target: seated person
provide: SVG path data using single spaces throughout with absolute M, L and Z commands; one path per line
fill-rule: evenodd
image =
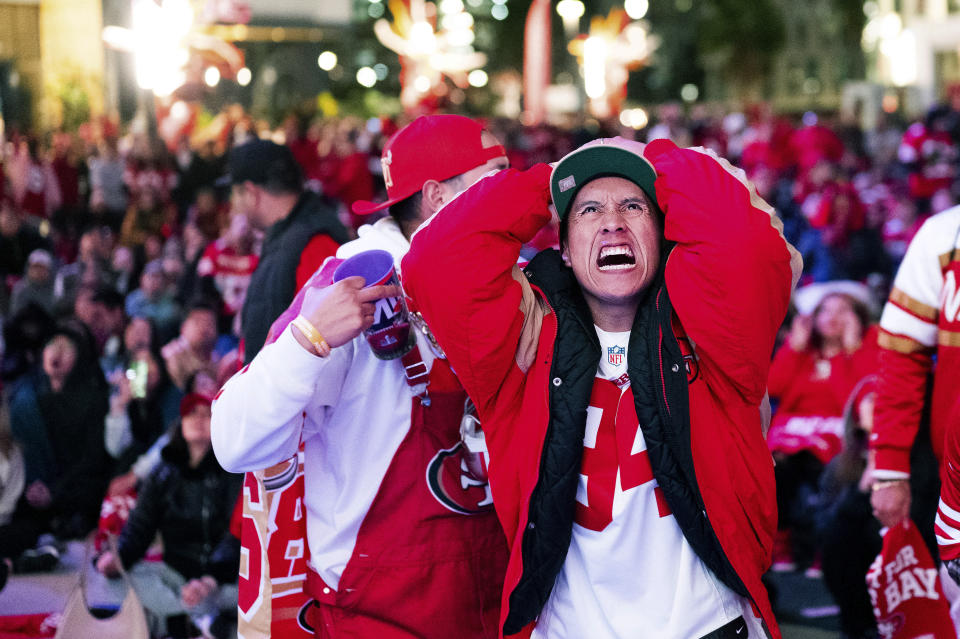
M 101 500 L 107 485 L 107 458 L 103 441 L 103 424 L 107 409 L 107 391 L 97 363 L 84 339 L 70 329 L 61 325 L 44 345 L 41 364 L 15 383 L 12 388 L 10 407 L 11 431 L 24 457 L 26 489 L 16 511 L 0 537 L 0 547 L 8 557 L 31 547 L 42 533 L 51 533 L 62 539 L 80 538 L 96 526 Z
M 236 581 L 239 558 L 239 542 L 228 531 L 232 511 L 242 480 L 242 476 L 227 474 L 218 464 L 210 447 L 210 398 L 191 392 L 181 401 L 181 419 L 163 453 L 163 461 L 142 484 L 136 505 L 119 538 L 116 555 L 110 551 L 103 553 L 96 562 L 97 570 L 108 576 L 119 575 L 119 563 L 129 569 L 134 588 L 151 617 L 151 624 L 160 632 L 176 632 L 173 623 L 182 624 L 183 615 L 189 615 L 198 626 L 206 625 L 217 611 L 234 611 L 237 601 Z M 163 543 L 163 562 L 140 562 L 158 531 Z

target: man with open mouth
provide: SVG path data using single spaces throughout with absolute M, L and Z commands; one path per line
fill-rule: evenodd
M 484 178 L 436 214 L 415 236 L 403 264 L 406 290 L 420 308 L 477 408 L 486 434 L 493 501 L 512 548 L 501 607 L 500 634 L 539 638 L 707 638 L 780 636 L 761 577 L 768 566 L 776 522 L 773 468 L 764 438 L 765 388 L 770 355 L 802 263 L 797 253 L 783 238 L 779 219 L 737 169 L 704 149 L 681 149 L 665 139 L 646 145 L 615 138 L 595 141 L 567 155 L 552 169 L 545 164 Z M 551 199 L 560 221 L 560 250 L 540 251 L 522 271 L 516 263 L 521 246 L 551 219 Z

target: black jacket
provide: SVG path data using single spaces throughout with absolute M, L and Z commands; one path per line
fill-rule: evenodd
M 236 581 L 239 558 L 239 542 L 229 532 L 230 519 L 242 481 L 242 476 L 228 473 L 219 466 L 211 450 L 196 468 L 189 468 L 185 443 L 175 436 L 173 440 L 163 451 L 163 461 L 142 484 L 135 507 L 121 533 L 118 544 L 119 555 L 124 566 L 128 567 L 140 560 L 159 531 L 163 542 L 163 561 L 189 580 L 209 574 L 222 583 Z
M 270 326 L 292 301 L 296 293 L 296 273 L 303 250 L 314 236 L 324 233 L 340 244 L 348 240 L 347 232 L 337 217 L 335 209 L 330 203 L 312 192 L 305 192 L 287 217 L 268 229 L 263 245 L 259 263 L 251 278 L 246 299 L 242 311 L 242 328 L 245 345 L 245 362 L 249 363 L 264 345 Z
M 556 340 L 550 378 L 563 380 L 562 391 L 555 385 L 549 389 L 550 422 L 542 455 L 538 481 L 530 498 L 528 524 L 522 539 L 524 574 L 510 595 L 510 611 L 504 625 L 504 634 L 514 634 L 537 617 L 549 596 L 566 557 L 571 539 L 582 454 L 586 413 L 601 353 L 590 310 L 570 269 L 564 267 L 557 251 L 543 251 L 530 262 L 525 271 L 527 278 L 543 292 L 557 317 L 557 332 L 565 338 Z M 656 363 L 683 368 L 682 354 L 671 326 L 672 309 L 662 278 L 663 268 L 657 281 L 651 284 L 634 320 L 628 350 L 628 369 L 638 417 L 646 443 L 653 473 L 687 541 L 707 566 L 734 592 L 749 597 L 746 587 L 728 560 L 705 513 L 703 499 L 695 476 L 691 447 L 686 375 L 663 376 Z

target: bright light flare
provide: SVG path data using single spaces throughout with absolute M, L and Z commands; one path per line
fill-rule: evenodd
M 440 3 L 440 12 L 446 14 L 455 14 L 463 11 L 464 7 L 462 0 L 442 0 Z
M 623 126 L 638 130 L 643 128 L 648 124 L 649 120 L 648 115 L 644 109 L 640 108 L 623 110 L 620 115 L 620 121 Z
M 586 95 L 592 99 L 602 98 L 606 93 L 606 64 L 608 52 L 607 42 L 602 37 L 592 36 L 584 40 L 583 51 L 583 69 Z
M 414 54 L 429 54 L 434 52 L 437 48 L 436 37 L 432 26 L 427 22 L 423 21 L 416 22 L 411 26 L 409 40 L 411 44 L 411 49 Z
M 565 21 L 579 20 L 584 15 L 585 9 L 583 2 L 579 0 L 560 0 L 556 7 L 556 11 L 561 17 Z
M 373 68 L 364 66 L 357 70 L 356 79 L 358 83 L 367 88 L 371 88 L 377 83 L 377 75 Z
M 338 60 L 337 55 L 331 51 L 323 51 L 318 57 L 318 66 L 325 71 L 329 71 L 336 67 Z
M 214 87 L 218 85 L 221 78 L 220 71 L 215 67 L 211 66 L 206 69 L 204 73 L 204 80 L 205 84 L 210 87 Z
M 624 4 L 624 8 L 627 14 L 631 19 L 636 20 L 642 19 L 646 14 L 649 8 L 649 4 L 648 0 L 625 0 Z
M 425 93 L 429 91 L 432 85 L 430 80 L 427 76 L 419 75 L 414 81 L 414 88 L 420 93 Z
M 474 87 L 482 87 L 487 85 L 489 79 L 488 75 L 485 71 L 478 69 L 471 71 L 468 75 L 468 83 Z
M 246 67 L 242 67 L 237 73 L 236 77 L 237 83 L 241 86 L 248 86 L 252 79 L 252 73 L 250 69 Z

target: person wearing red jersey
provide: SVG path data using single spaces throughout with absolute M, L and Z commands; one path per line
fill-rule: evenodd
M 586 145 L 563 158 L 553 171 L 546 164 L 487 177 L 445 207 L 417 232 L 403 264 L 404 286 L 433 329 L 484 423 L 494 503 L 512 549 L 502 599 L 500 634 L 552 639 L 582 637 L 710 638 L 780 636 L 761 577 L 768 566 L 776 521 L 773 466 L 763 435 L 762 412 L 771 350 L 800 269 L 800 257 L 784 239 L 776 216 L 739 171 L 706 150 L 681 149 L 666 139 L 642 145 L 615 137 Z M 542 250 L 522 272 L 516 263 L 522 245 L 551 220 L 551 196 L 561 223 L 561 250 Z
M 888 301 L 881 317 L 878 341 L 880 348 L 880 367 L 875 423 L 870 442 L 874 458 L 874 490 L 872 501 L 877 517 L 888 527 L 909 516 L 911 503 L 910 480 L 910 452 L 920 427 L 929 377 L 933 374 L 933 387 L 930 402 L 930 435 L 933 451 L 937 459 L 942 461 L 949 414 L 957 395 L 956 382 L 960 375 L 960 207 L 954 207 L 932 217 L 923 225 L 911 243 L 898 272 Z
M 874 468 L 871 501 L 875 515 L 884 526 L 893 527 L 910 516 L 916 521 L 921 533 L 936 535 L 940 543 L 952 536 L 953 513 L 943 507 L 952 508 L 953 469 L 945 451 L 957 408 L 956 381 L 960 375 L 960 207 L 954 207 L 927 219 L 911 242 L 902 262 L 880 322 L 880 367 L 874 426 L 870 439 Z M 925 436 L 920 436 L 922 416 L 929 409 L 929 445 L 939 465 L 942 483 L 940 511 L 934 516 L 935 501 L 928 503 L 930 484 L 936 485 L 936 478 L 925 478 L 931 469 L 922 464 L 911 464 L 911 453 L 922 449 Z M 947 592 L 955 604 L 960 600 L 960 592 Z M 960 620 L 960 609 L 953 609 L 954 621 Z M 926 400 L 932 375 L 932 392 Z
M 222 300 L 224 316 L 233 318 L 242 308 L 252 275 L 258 265 L 259 257 L 254 250 L 254 241 L 248 219 L 244 214 L 235 213 L 230 220 L 230 226 L 221 237 L 207 245 L 197 266 L 197 274 L 201 277 L 211 277 Z

